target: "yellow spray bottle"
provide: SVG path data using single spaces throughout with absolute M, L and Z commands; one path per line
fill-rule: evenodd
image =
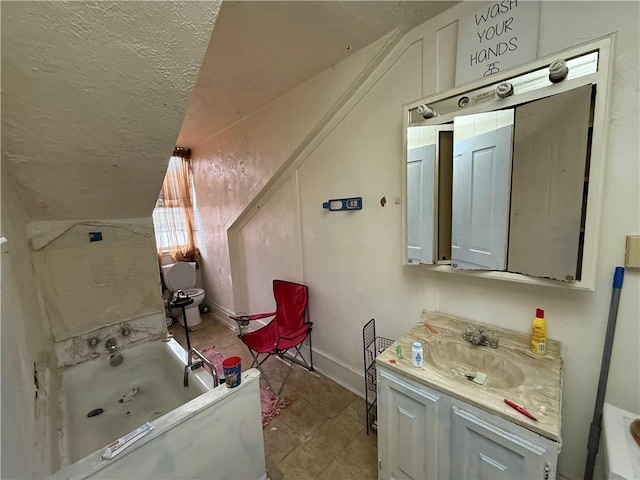
M 546 352 L 546 322 L 544 316 L 544 309 L 536 308 L 536 316 L 532 323 L 530 346 L 532 352 L 539 355 L 544 355 Z

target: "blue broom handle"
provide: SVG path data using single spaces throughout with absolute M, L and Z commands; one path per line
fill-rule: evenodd
M 601 424 L 603 407 L 609 371 L 611 355 L 615 331 L 620 294 L 623 283 L 624 275 L 624 267 L 618 266 L 615 270 L 613 282 L 613 288 L 605 337 L 604 347 L 601 365 L 600 374 L 593 417 L 589 433 L 588 444 L 587 448 L 588 452 L 584 478 L 586 480 L 591 480 L 593 477 L 596 455 L 598 450 L 601 430 Z

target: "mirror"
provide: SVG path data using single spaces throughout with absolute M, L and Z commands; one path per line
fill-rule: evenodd
M 405 107 L 406 158 L 405 200 L 406 264 L 440 265 L 441 270 L 475 270 L 505 272 L 566 282 L 579 282 L 582 278 L 593 136 L 594 113 L 602 108 L 596 96 L 597 86 L 605 82 L 598 75 L 603 70 L 601 50 L 585 47 L 567 60 L 563 79 L 550 81 L 549 64 L 522 69 L 521 74 L 453 94 L 429 98 Z

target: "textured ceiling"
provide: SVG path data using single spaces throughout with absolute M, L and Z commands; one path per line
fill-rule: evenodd
M 284 1 L 280 2 L 262 1 L 225 2 L 222 5 L 178 140 L 178 145 L 193 147 L 232 124 L 251 114 L 271 101 L 294 88 L 397 27 L 404 26 L 409 28 L 423 23 L 456 3 L 451 1 Z
M 2 2 L 2 173 L 12 175 L 29 220 L 100 219 L 149 216 L 166 170 L 220 5 L 220 1 L 194 2 L 131 2 L 109 1 L 85 2 Z
M 173 146 L 195 146 L 397 27 L 413 27 L 438 14 L 456 2 L 404 1 L 322 1 L 263 1 L 223 2 L 217 0 L 201 2 L 139 1 L 54 2 L 29 1 L 1 1 L 2 69 L 2 173 L 11 175 L 29 220 L 76 220 L 145 217 L 151 213 Z

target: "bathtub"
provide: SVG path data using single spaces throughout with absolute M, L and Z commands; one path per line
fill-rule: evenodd
M 183 373 L 187 358 L 186 352 L 174 339 L 169 341 L 151 340 L 119 351 L 125 360 L 118 366 L 110 366 L 109 357 L 90 360 L 63 370 L 61 374 L 61 424 L 58 429 L 60 464 L 65 466 L 50 478 L 56 479 L 115 478 L 137 479 L 141 478 L 258 479 L 266 477 L 260 407 L 259 372 L 253 368 L 243 372 L 241 385 L 230 390 L 224 384 L 214 389 L 211 375 L 201 368 L 189 373 L 189 387 L 183 387 Z M 152 431 L 110 460 L 101 458 L 106 445 L 140 426 L 148 421 L 154 427 Z M 88 413 L 101 408 L 104 412 L 90 417 Z

